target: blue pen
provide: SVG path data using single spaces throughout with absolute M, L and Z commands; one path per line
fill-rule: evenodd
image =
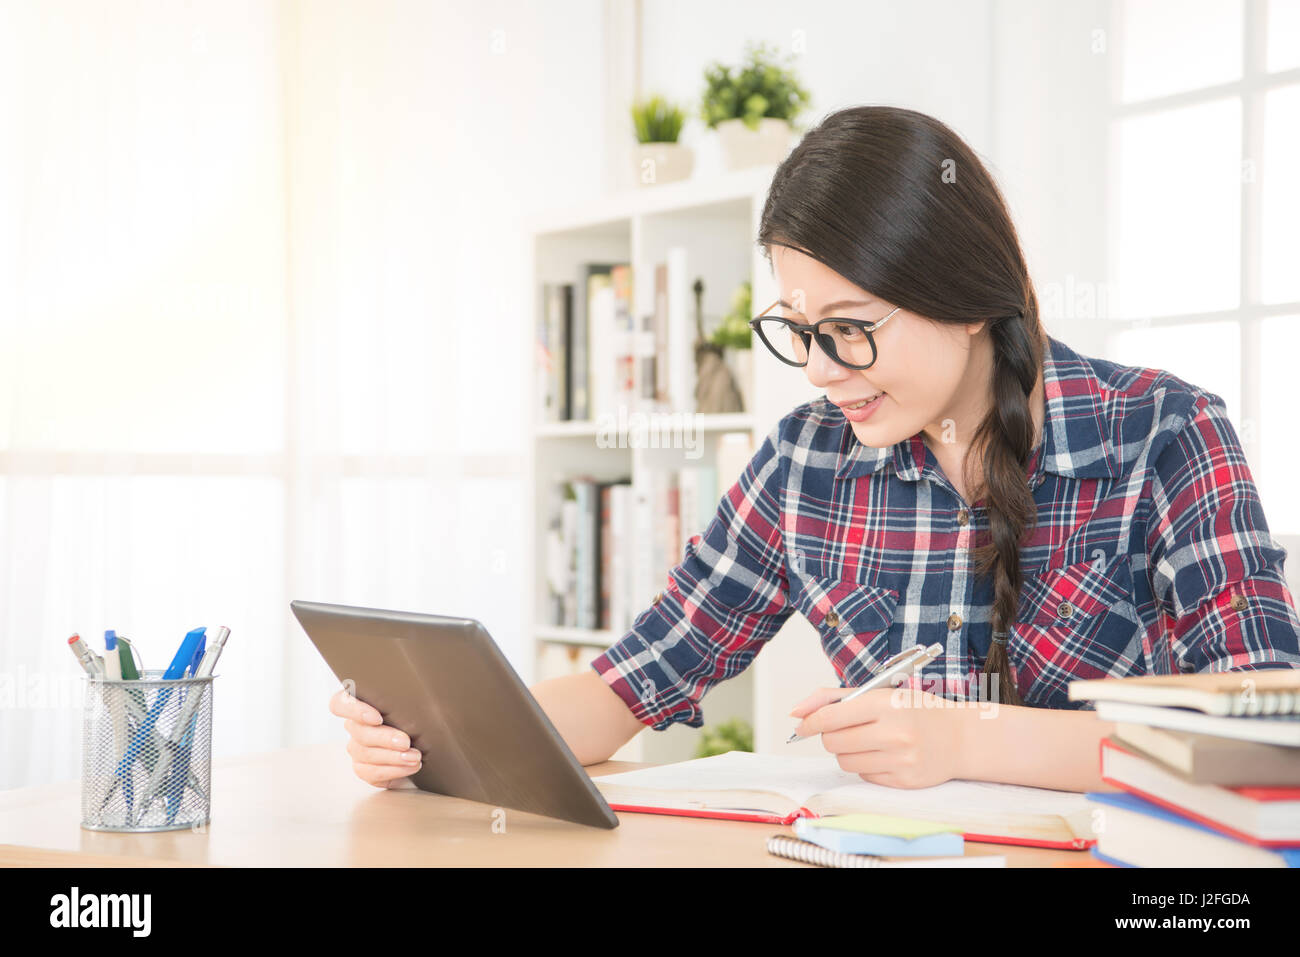
M 118 777 L 123 780 L 128 802 L 128 809 L 132 807 L 131 798 L 130 765 L 133 757 L 138 751 L 149 735 L 170 694 L 171 689 L 164 687 L 159 692 L 154 704 L 133 737 L 117 769 Z M 172 661 L 163 676 L 163 680 L 175 680 L 183 676 L 187 666 L 192 659 L 194 649 L 205 632 L 205 628 L 199 628 L 187 633 Z
M 201 627 L 193 630 L 187 634 L 186 638 L 197 634 L 197 641 L 194 647 L 194 652 L 185 663 L 185 668 L 182 677 L 195 677 L 199 663 L 204 655 L 206 641 L 205 634 L 206 628 Z
M 197 711 L 189 721 L 178 745 L 179 749 L 175 763 L 168 771 L 163 786 L 163 791 L 166 797 L 167 815 L 167 824 L 173 823 L 185 790 L 185 783 L 188 776 L 191 745 L 194 729 L 198 719 Z M 185 671 L 185 677 L 195 677 L 206 649 L 205 635 L 201 633 L 193 656 Z M 202 688 L 186 688 L 181 691 L 183 696 L 193 693 L 202 694 Z

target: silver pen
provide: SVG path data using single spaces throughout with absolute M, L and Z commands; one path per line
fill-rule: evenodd
M 943 653 L 943 646 L 937 642 L 928 646 L 916 645 L 888 659 L 882 666 L 880 671 L 863 684 L 835 702 L 830 703 L 846 702 L 867 691 L 884 686 L 900 674 L 911 674 L 923 667 Z M 787 744 L 806 739 L 795 732 L 788 740 Z
M 77 632 L 68 641 L 69 646 L 78 660 L 84 671 L 92 678 L 102 678 L 104 674 L 102 662 L 86 644 Z
M 192 690 L 186 698 L 170 737 L 166 738 L 157 763 L 147 782 L 138 810 L 135 823 L 139 823 L 153 802 L 157 790 L 183 739 L 189 722 L 202 696 L 202 692 L 196 692 Z M 203 678 L 209 677 L 230 633 L 227 627 L 221 626 L 214 640 L 207 648 L 194 677 Z

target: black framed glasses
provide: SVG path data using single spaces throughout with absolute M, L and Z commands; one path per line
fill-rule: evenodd
M 871 367 L 878 357 L 873 336 L 901 307 L 896 307 L 884 317 L 874 321 L 828 317 L 811 324 L 798 323 L 784 317 L 767 313 L 780 303 L 778 299 L 748 323 L 772 354 L 788 365 L 802 367 L 807 365 L 811 340 L 815 337 L 819 346 L 832 360 L 850 369 L 863 370 Z

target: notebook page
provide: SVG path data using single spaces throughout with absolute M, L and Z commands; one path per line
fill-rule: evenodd
M 770 791 L 804 805 L 815 795 L 831 799 L 841 795 L 852 795 L 852 803 L 879 813 L 942 819 L 969 820 L 976 815 L 990 814 L 1014 817 L 1025 815 L 1053 815 L 1066 817 L 1090 810 L 1084 793 L 989 782 L 954 780 L 926 788 L 898 788 L 865 781 L 856 773 L 841 770 L 833 755 L 779 756 L 734 751 L 721 755 L 592 778 L 599 788 L 601 782 L 667 791 L 730 790 Z
M 1090 808 L 1084 793 L 981 781 L 951 780 L 929 788 L 902 789 L 865 781 L 853 774 L 856 780 L 843 788 L 821 794 L 829 799 L 835 793 L 850 794 L 874 807 L 923 814 L 935 813 L 941 816 L 967 817 L 973 814 L 994 813 L 1054 815 L 1066 817 Z
M 592 779 L 598 787 L 606 783 L 624 786 L 669 791 L 700 791 L 733 790 L 764 791 L 779 794 L 801 805 L 814 794 L 850 784 L 863 783 L 858 775 L 842 771 L 832 756 L 774 756 L 735 751 L 722 754 L 661 766 L 599 776 Z

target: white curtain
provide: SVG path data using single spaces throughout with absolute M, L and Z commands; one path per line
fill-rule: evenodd
M 531 305 L 522 214 L 588 193 L 600 170 L 600 85 L 598 0 L 547 5 L 547 16 L 525 4 L 280 2 L 1 2 L 0 30 L 0 788 L 74 778 L 79 774 L 81 671 L 64 645 L 74 631 L 100 650 L 106 627 L 135 639 L 148 667 L 164 668 L 185 632 L 198 625 L 233 629 L 216 680 L 214 748 L 220 756 L 342 736 L 325 703 L 336 683 L 287 609 L 293 598 L 469 615 L 484 621 L 527 681 L 532 665 L 519 625 L 524 487 L 517 473 L 530 415 L 523 386 Z

